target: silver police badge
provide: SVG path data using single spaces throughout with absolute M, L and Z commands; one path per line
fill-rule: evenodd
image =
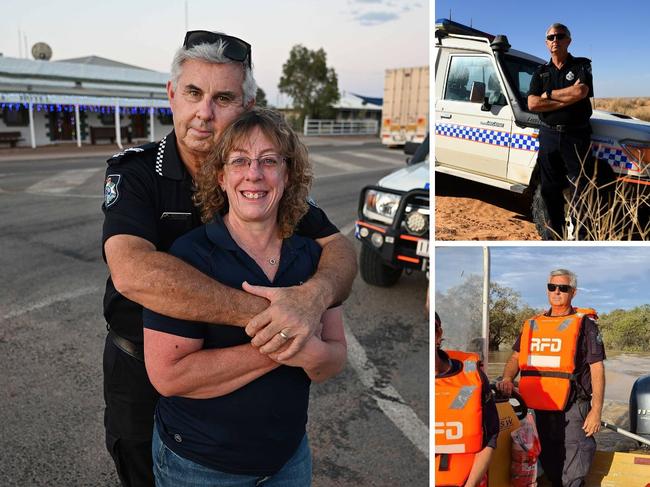
M 572 71 L 569 71 L 566 76 L 566 80 L 571 81 L 573 81 L 575 77 L 575 76 Z
M 106 177 L 104 193 L 105 207 L 109 207 L 116 202 L 119 196 L 119 192 L 118 187 L 121 179 L 121 175 L 117 174 L 111 174 Z

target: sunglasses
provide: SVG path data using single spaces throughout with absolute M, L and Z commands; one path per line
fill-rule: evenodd
M 546 36 L 546 39 L 549 41 L 559 40 L 563 40 L 568 37 L 567 36 L 565 33 L 559 33 L 555 34 L 551 34 Z
M 184 49 L 189 49 L 200 44 L 214 44 L 220 41 L 224 41 L 225 45 L 223 53 L 229 59 L 247 64 L 251 69 L 251 45 L 241 39 L 223 34 L 201 30 L 187 31 L 183 44 Z
M 560 292 L 563 293 L 568 293 L 573 288 L 569 285 L 562 284 L 560 285 L 551 283 L 547 283 L 547 288 L 549 292 L 553 292 L 557 289 L 559 288 Z

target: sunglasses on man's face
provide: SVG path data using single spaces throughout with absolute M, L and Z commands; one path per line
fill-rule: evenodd
M 195 31 L 187 31 L 183 45 L 184 49 L 189 49 L 195 46 L 206 43 L 209 44 L 214 44 L 220 41 L 225 43 L 224 55 L 229 59 L 247 64 L 250 69 L 251 65 L 251 46 L 247 42 L 235 37 L 213 32 L 201 30 Z
M 557 33 L 555 34 L 551 34 L 546 36 L 546 39 L 549 41 L 559 40 L 563 40 L 568 36 L 564 33 Z
M 569 285 L 563 284 L 559 284 L 547 283 L 547 288 L 549 292 L 555 292 L 559 287 L 560 292 L 563 293 L 568 293 L 573 288 Z

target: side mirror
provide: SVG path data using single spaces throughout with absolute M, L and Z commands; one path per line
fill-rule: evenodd
M 411 155 L 411 156 L 415 154 L 417 150 L 420 145 L 420 143 L 410 141 L 405 143 L 404 148 L 403 150 L 405 155 Z
M 473 81 L 472 84 L 470 94 L 470 102 L 475 103 L 483 103 L 484 101 L 486 90 L 486 86 L 484 82 Z

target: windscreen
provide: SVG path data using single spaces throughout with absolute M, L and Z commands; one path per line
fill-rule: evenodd
M 435 310 L 441 318 L 443 333 L 443 339 L 442 348 L 456 350 L 481 353 L 483 350 L 484 338 L 482 333 L 484 273 L 488 271 L 484 267 L 484 249 L 480 247 L 437 247 L 435 251 Z

